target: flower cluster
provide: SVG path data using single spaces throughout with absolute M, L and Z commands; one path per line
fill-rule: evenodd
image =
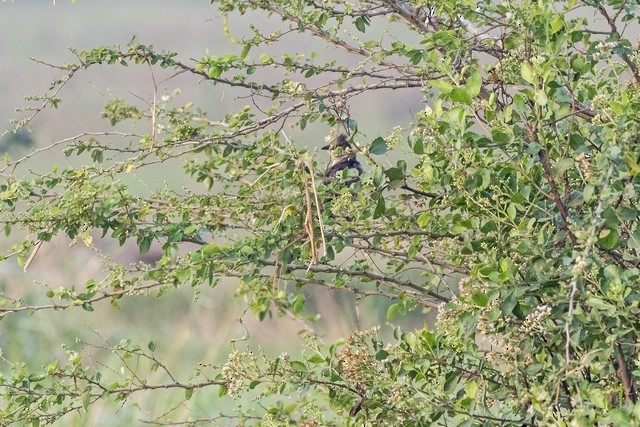
M 544 332 L 544 328 L 542 324 L 543 320 L 551 314 L 551 307 L 546 305 L 542 305 L 537 307 L 534 311 L 527 316 L 525 320 L 520 329 L 525 334 L 536 331 L 540 332 Z
M 585 154 L 586 153 L 580 153 L 576 158 L 575 160 L 578 164 L 580 169 L 587 180 L 591 179 L 594 176 L 591 164 Z
M 226 363 L 221 370 L 222 374 L 226 381 L 229 396 L 235 397 L 239 395 L 242 389 L 245 380 L 251 380 L 253 376 L 254 376 L 260 372 L 257 365 L 257 359 L 253 353 L 237 352 L 231 352 Z
M 338 358 L 342 373 L 345 379 L 352 384 L 359 385 L 367 384 L 373 381 L 377 371 L 377 363 L 369 348 L 365 343 L 365 339 L 377 330 L 376 328 L 366 331 L 356 331 L 347 341 L 345 345 L 338 354 Z

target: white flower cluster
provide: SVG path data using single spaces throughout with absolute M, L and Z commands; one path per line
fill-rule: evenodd
M 598 50 L 602 53 L 603 53 L 607 52 L 616 47 L 616 43 L 614 42 L 607 42 L 601 41 L 594 47 Z
M 580 255 L 576 257 L 575 262 L 572 268 L 572 276 L 574 277 L 578 277 L 583 273 L 587 266 L 586 260 Z
M 536 331 L 539 332 L 544 332 L 544 328 L 542 324 L 544 318 L 551 314 L 551 307 L 546 305 L 542 305 L 537 307 L 534 311 L 527 316 L 523 324 L 520 329 L 522 333 L 528 333 Z
M 229 354 L 227 362 L 222 368 L 222 374 L 225 379 L 229 396 L 236 398 L 239 395 L 243 388 L 245 381 L 250 381 L 252 377 L 259 373 L 256 357 L 251 353 L 237 352 L 233 352 Z

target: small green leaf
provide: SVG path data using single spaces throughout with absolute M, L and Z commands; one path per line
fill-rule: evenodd
M 141 255 L 148 253 L 152 242 L 152 239 L 146 236 L 140 236 L 137 240 L 138 247 Z
M 428 82 L 430 86 L 439 90 L 444 94 L 450 94 L 453 89 L 453 87 L 451 83 L 441 80 L 432 80 Z
M 379 155 L 383 154 L 387 152 L 388 148 L 386 141 L 381 137 L 377 137 L 372 143 L 369 149 L 369 153 L 373 154 L 374 155 Z
M 192 397 L 194 390 L 193 388 L 186 388 L 185 391 L 184 396 L 185 394 L 185 399 L 188 400 Z
M 532 67 L 529 63 L 525 62 L 523 62 L 521 68 L 521 75 L 526 82 L 534 84 L 533 83 L 535 82 L 535 78 L 534 71 Z
M 228 391 L 228 387 L 226 385 L 222 384 L 219 386 L 218 393 L 218 397 L 221 397 L 227 395 Z
M 298 372 L 307 372 L 307 369 L 305 364 L 299 361 L 291 361 L 290 364 L 293 369 Z
M 252 46 L 249 44 L 245 44 L 241 53 L 240 57 L 241 59 L 245 59 L 247 56 Z
M 500 306 L 501 311 L 505 315 L 510 315 L 513 311 L 518 302 L 518 296 L 515 291 L 513 291 L 509 293 L 509 294 L 503 301 Z
M 189 268 L 178 268 L 180 269 L 175 269 L 174 272 L 175 276 L 178 281 L 178 282 L 183 283 L 189 280 L 191 276 L 192 270 Z
M 476 381 L 472 380 L 466 382 L 465 387 L 465 391 L 467 396 L 471 398 L 475 398 L 477 391 L 477 385 Z
M 607 250 L 611 250 L 617 248 L 620 242 L 620 237 L 616 229 L 604 229 L 599 234 L 597 243 L 602 247 Z
M 380 350 L 376 353 L 375 358 L 378 361 L 386 360 L 388 358 L 389 354 L 387 351 L 383 350 Z
M 481 307 L 485 307 L 487 306 L 489 301 L 487 295 L 483 293 L 474 293 L 472 296 L 472 300 L 477 306 Z
M 375 219 L 382 217 L 385 213 L 386 211 L 385 200 L 383 196 L 379 194 L 378 198 L 374 212 L 373 217 Z
M 451 100 L 455 102 L 459 102 L 464 103 L 470 105 L 472 102 L 472 98 L 468 91 L 464 88 L 457 87 L 452 90 L 451 95 Z
M 397 181 L 404 180 L 404 174 L 402 170 L 400 168 L 396 167 L 391 167 L 393 168 L 386 169 L 384 172 L 387 177 L 390 181 Z
M 429 223 L 431 219 L 431 215 L 427 212 L 423 212 L 417 219 L 417 223 L 420 228 L 422 228 L 426 227 Z
M 482 84 L 482 76 L 476 69 L 468 78 L 466 82 L 467 91 L 472 98 L 475 98 L 480 92 Z
M 90 405 L 91 401 L 91 387 L 87 387 L 87 388 L 82 394 L 82 404 L 85 411 L 87 411 Z
M 398 304 L 393 304 L 388 308 L 387 313 L 386 317 L 388 319 L 386 320 L 391 320 L 395 318 L 399 315 Z
M 39 382 L 47 378 L 48 375 L 45 373 L 31 373 L 28 378 L 30 383 Z
M 613 315 L 616 311 L 616 307 L 613 305 L 599 298 L 595 297 L 589 297 L 587 300 L 587 304 L 599 310 L 606 312 L 610 315 Z
M 534 99 L 537 105 L 544 106 L 548 104 L 548 99 L 544 91 L 542 90 L 536 90 L 534 94 Z
M 412 148 L 415 154 L 419 155 L 423 155 L 425 153 L 424 148 L 424 142 L 422 138 L 415 138 L 415 140 L 412 146 Z
M 297 316 L 301 314 L 304 310 L 304 302 L 305 298 L 301 293 L 299 296 L 298 294 L 292 306 L 292 313 Z
M 321 356 L 316 354 L 314 355 L 313 355 L 307 359 L 308 362 L 314 364 L 318 364 L 325 363 L 325 358 L 324 358 Z

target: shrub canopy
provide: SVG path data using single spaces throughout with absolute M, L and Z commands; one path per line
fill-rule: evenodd
M 79 287 L 51 286 L 43 303 L 4 300 L 3 316 L 29 310 L 35 323 L 44 309 L 75 311 L 151 293 L 170 299 L 174 288 L 187 285 L 201 292 L 227 279 L 258 319 L 287 315 L 305 322 L 305 346 L 301 353 L 272 356 L 230 343 L 227 362 L 206 361 L 194 367 L 190 377 L 176 378 L 155 350 L 168 337 L 153 336 L 148 344 L 125 340 L 108 348 L 120 358 L 115 364 L 86 359 L 71 342 L 66 347 L 68 356 L 39 367 L 15 360 L 1 377 L 2 423 L 50 424 L 71 412 L 88 413 L 103 401 L 126 405 L 133 394 L 178 391 L 177 407 L 197 399 L 201 406 L 227 395 L 239 400 L 237 412 L 211 410 L 204 419 L 170 410 L 143 416 L 157 423 L 235 423 L 243 425 L 514 425 L 630 425 L 640 423 L 635 379 L 640 371 L 638 190 L 640 113 L 637 33 L 639 7 L 628 1 L 344 1 L 211 1 L 225 20 L 225 30 L 235 50 L 194 60 L 132 40 L 128 46 L 76 51 L 36 110 L 58 106 L 74 76 L 96 67 L 146 67 L 186 73 L 196 82 L 220 86 L 247 105 L 213 117 L 190 104 L 178 106 L 158 92 L 143 104 L 127 93 L 117 94 L 103 109 L 111 128 L 54 141 L 48 149 L 63 148 L 70 164 L 35 173 L 28 168 L 30 156 L 9 160 L 0 170 L 0 219 L 7 234 L 20 239 L 3 257 L 26 268 L 37 259 L 38 248 L 60 235 L 91 245 L 99 235 L 123 245 L 134 241 L 142 254 L 159 242 L 163 255 L 157 263 L 128 265 L 104 259 L 106 274 Z M 386 323 L 325 344 L 317 332 L 310 288 L 356 295 L 358 302 L 381 297 L 390 301 Z M 389 96 L 423 97 L 423 108 L 412 117 L 401 117 L 379 136 L 359 127 L 352 102 L 384 103 Z M 180 193 L 158 185 L 141 195 L 126 178 L 132 173 L 176 160 L 194 184 Z M 306 139 L 315 131 L 332 138 L 344 133 L 364 170 L 360 176 L 347 167 L 330 179 L 323 176 L 327 158 L 315 150 L 326 142 Z M 437 312 L 436 323 L 417 330 L 394 328 L 396 319 L 419 309 Z M 246 29 L 234 27 L 241 14 L 253 23 Z M 303 40 L 300 52 L 290 48 L 293 40 Z M 26 127 L 35 115 L 18 124 Z

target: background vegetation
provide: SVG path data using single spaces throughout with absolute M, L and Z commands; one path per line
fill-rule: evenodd
M 6 135 L 7 159 L 2 173 L 0 218 L 6 235 L 2 284 L 2 423 L 105 425 L 137 422 L 162 425 L 233 424 L 258 425 L 630 425 L 639 422 L 635 380 L 638 374 L 638 230 L 637 223 L 638 121 L 637 6 L 624 1 L 584 2 L 299 2 L 225 0 L 181 7 L 182 21 L 156 5 L 145 9 L 181 33 L 146 41 L 142 18 L 133 18 L 131 37 L 117 45 L 86 37 L 63 60 L 56 54 L 40 59 L 53 80 L 45 95 L 33 96 L 16 128 L 35 133 Z M 349 137 L 352 152 L 365 166 L 361 177 L 346 169 L 331 180 L 322 175 L 328 158 L 316 150 L 342 132 Z M 69 14 L 103 10 L 80 3 L 46 10 Z M 81 18 L 83 36 L 110 20 Z M 86 118 L 95 98 L 103 105 Z M 196 41 L 176 47 L 183 34 Z M 210 45 L 206 30 L 219 37 Z

